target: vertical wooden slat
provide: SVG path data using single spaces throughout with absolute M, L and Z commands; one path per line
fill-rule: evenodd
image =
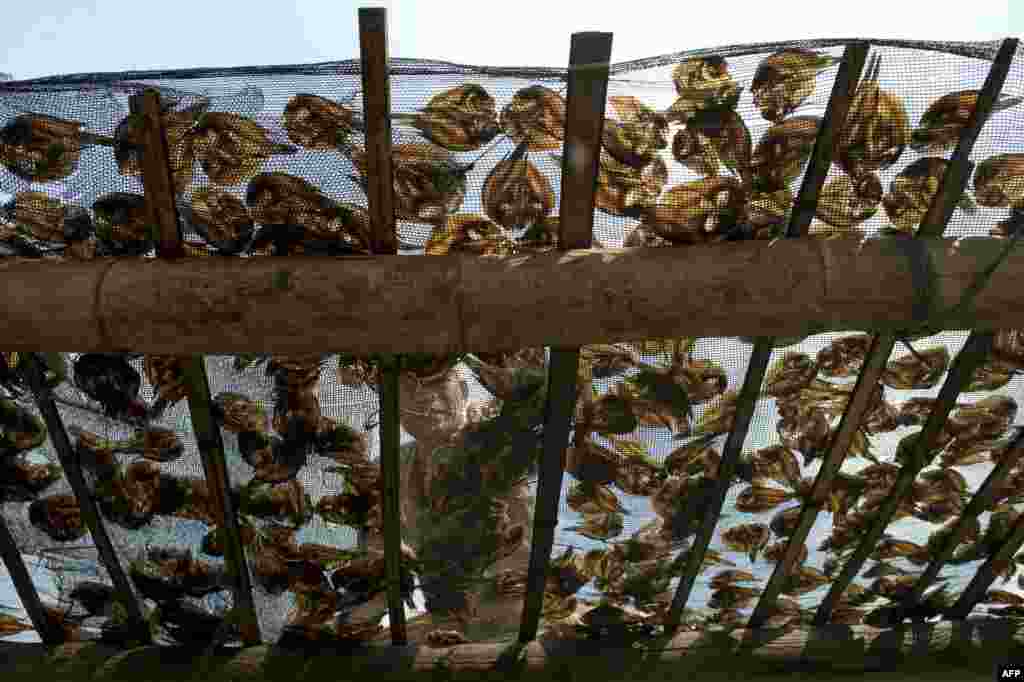
M 1024 516 L 1021 516 L 1014 525 L 1009 535 L 996 552 L 988 558 L 975 574 L 971 581 L 954 604 L 946 612 L 945 616 L 949 619 L 965 619 L 977 603 L 982 599 L 997 576 L 1006 564 L 1012 561 L 1015 554 L 1024 544 Z
M 828 497 L 832 481 L 839 471 L 867 411 L 871 405 L 870 399 L 885 368 L 896 339 L 891 335 L 875 335 L 847 408 L 842 417 L 836 434 L 819 470 L 810 497 L 803 505 L 796 529 L 789 538 L 783 557 L 777 564 L 746 626 L 752 628 L 761 627 L 771 615 L 774 606 L 799 556 L 800 551 Z
M 755 343 L 737 405 L 736 418 L 724 448 L 710 514 L 705 517 L 690 552 L 665 622 L 666 631 L 672 633 L 678 628 L 684 608 L 700 570 L 728 492 L 770 360 L 774 338 L 761 336 Z M 835 139 L 844 125 L 851 101 L 865 61 L 869 43 L 857 42 L 847 46 L 812 152 L 785 234 L 787 238 L 802 237 L 815 214 L 819 195 L 832 161 Z M 793 545 L 786 550 L 791 564 L 798 545 Z M 780 588 L 784 576 L 775 578 Z M 767 603 L 763 598 L 760 605 Z
M 217 514 L 225 531 L 225 558 L 228 569 L 234 579 L 233 601 L 242 640 L 248 645 L 262 642 L 252 592 L 251 581 L 235 510 L 232 503 L 223 447 L 219 430 L 213 418 L 211 394 L 203 355 L 188 358 L 184 372 L 192 426 Z M 149 215 L 159 234 L 158 256 L 162 258 L 181 258 L 184 252 L 165 131 L 160 115 L 161 103 L 158 91 L 149 89 L 130 99 L 132 112 L 141 115 L 144 121 L 144 146 L 142 150 L 142 179 Z
M 44 371 L 40 361 L 31 353 L 24 355 L 26 378 L 45 423 L 58 458 L 78 501 L 81 514 L 91 534 L 100 559 L 110 575 L 117 600 L 125 607 L 129 623 L 138 634 L 138 639 L 147 643 L 151 641 L 150 629 L 126 573 L 123 568 L 83 474 L 80 463 L 68 436 L 50 390 L 44 379 Z
M 773 337 L 761 337 L 755 342 L 743 384 L 737 398 L 734 422 L 725 444 L 711 501 L 690 550 L 668 613 L 664 622 L 665 632 L 669 635 L 673 634 L 679 626 L 686 603 L 691 593 L 724 506 L 728 490 L 731 484 L 756 405 L 772 352 Z
M 395 228 L 391 136 L 387 16 L 385 8 L 359 8 L 359 21 L 362 81 L 365 121 L 366 173 L 368 206 L 372 226 L 371 247 L 373 254 L 397 254 L 397 237 Z M 399 355 L 381 364 L 378 385 L 380 408 L 379 421 L 384 544 L 388 589 L 387 596 L 391 637 L 393 645 L 404 645 L 408 639 L 401 590 L 401 543 L 399 451 L 400 446 L 399 377 L 401 359 Z
M 231 483 L 227 469 L 221 434 L 213 415 L 211 395 L 204 357 L 199 355 L 188 359 L 185 364 L 184 377 L 187 388 L 187 397 L 192 425 L 217 518 L 222 520 L 225 536 L 224 551 L 225 561 L 230 575 L 234 578 L 233 593 L 233 606 L 237 615 L 241 639 L 247 644 L 259 644 L 262 640 L 252 592 L 251 578 L 231 493 Z
M 560 203 L 560 217 L 558 245 L 561 250 L 592 248 L 594 202 L 604 119 L 612 41 L 612 33 L 580 32 L 571 35 Z M 549 364 L 543 436 L 542 461 L 539 468 L 533 531 L 519 639 L 524 644 L 534 639 L 540 622 L 548 566 L 554 541 L 563 476 L 563 463 L 576 404 L 579 347 L 551 348 Z
M 937 237 L 943 234 L 970 177 L 971 170 L 968 161 L 975 142 L 1001 92 L 1018 45 L 1018 38 L 1004 39 L 977 99 L 974 110 L 960 136 L 949 165 L 938 187 L 937 193 L 918 231 L 918 236 Z
M 814 625 L 818 626 L 826 624 L 831 613 L 843 593 L 859 572 L 863 564 L 875 547 L 892 518 L 899 504 L 909 492 L 919 472 L 929 464 L 934 452 L 934 445 L 963 387 L 969 383 L 977 368 L 983 364 L 993 344 L 994 336 L 992 332 L 973 332 L 956 358 L 941 389 L 931 412 L 923 428 L 917 435 L 909 454 L 909 460 L 902 465 L 900 472 L 887 497 L 880 507 L 874 522 L 850 558 L 845 564 L 838 578 L 831 584 L 829 592 L 819 606 L 814 618 Z
M 905 610 L 912 608 L 921 598 L 928 586 L 938 575 L 945 563 L 953 556 L 955 551 L 972 526 L 971 521 L 990 508 L 996 491 L 996 486 L 1001 483 L 1004 477 L 1019 461 L 1024 447 L 1024 431 L 1021 431 L 1008 448 L 1003 457 L 993 469 L 961 514 L 941 550 L 935 554 L 923 573 L 900 604 L 900 608 Z
M 787 227 L 786 236 L 792 238 L 804 236 L 815 215 L 820 193 L 831 165 L 836 139 L 845 125 L 847 117 L 866 59 L 870 42 L 854 42 L 846 46 L 824 115 L 817 134 L 810 159 Z
M 359 21 L 361 68 L 365 123 L 366 173 L 366 190 L 372 226 L 371 247 L 374 254 L 397 254 L 397 237 L 395 233 L 392 158 L 392 136 L 390 114 L 390 86 L 388 56 L 387 11 L 383 8 L 360 8 L 358 13 Z
M 173 259 L 185 256 L 177 209 L 172 175 L 170 170 L 168 145 L 165 131 L 160 114 L 161 105 L 159 93 L 153 89 L 146 89 L 143 93 L 130 96 L 129 103 L 132 114 L 141 117 L 142 123 L 141 178 L 145 193 L 147 209 L 151 223 L 156 227 L 159 235 L 157 251 L 159 257 Z
M 0 514 L 0 554 L 19 598 L 34 627 L 44 644 L 55 645 L 65 642 L 63 630 L 50 621 L 21 556 L 15 540 L 8 527 L 2 514 Z

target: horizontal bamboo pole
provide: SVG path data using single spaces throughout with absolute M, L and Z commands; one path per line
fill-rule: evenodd
M 411 352 L 439 353 L 514 349 L 534 345 L 566 346 L 680 336 L 787 336 L 833 330 L 865 329 L 888 331 L 920 321 L 913 314 L 932 315 L 955 304 L 978 272 L 997 259 L 1006 242 L 997 238 L 933 239 L 890 237 L 863 241 L 849 238 L 739 242 L 684 248 L 593 249 L 502 257 L 451 255 L 429 257 L 375 256 L 162 260 L 104 258 L 88 262 L 50 262 L 13 258 L 0 262 L 0 315 L 5 321 L 5 346 L 20 351 L 138 352 L 172 354 L 212 353 Z M 947 329 L 990 329 L 1024 327 L 1024 299 L 1016 293 L 1024 273 L 1024 250 L 1014 247 L 970 307 L 942 324 Z
M 1024 634 L 1021 622 L 1007 619 L 975 619 L 912 625 L 886 630 L 865 626 L 831 626 L 789 630 L 681 631 L 667 641 L 650 645 L 646 650 L 587 640 L 535 640 L 522 647 L 513 641 L 432 648 L 413 644 L 404 646 L 374 645 L 352 649 L 333 648 L 325 642 L 309 650 L 257 645 L 233 652 L 223 649 L 209 656 L 181 647 L 149 646 L 124 651 L 96 643 L 70 643 L 48 649 L 40 644 L 0 644 L 0 671 L 6 679 L 45 679 L 105 681 L 135 679 L 151 682 L 192 679 L 201 669 L 207 678 L 241 681 L 396 679 L 431 678 L 557 680 L 571 672 L 576 680 L 590 674 L 601 680 L 684 679 L 698 670 L 702 679 L 707 670 L 727 670 L 763 673 L 769 669 L 852 671 L 893 669 L 911 661 L 923 666 L 957 656 L 961 664 L 972 660 L 980 667 L 1024 653 Z

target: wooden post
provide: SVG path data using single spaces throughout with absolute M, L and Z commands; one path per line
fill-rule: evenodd
M 949 165 L 939 184 L 937 192 L 918 231 L 918 236 L 932 237 L 942 235 L 970 178 L 971 168 L 969 164 L 969 157 L 979 133 L 987 120 L 1004 84 L 1018 45 L 1018 38 L 1004 40 L 977 98 L 973 112 L 961 134 Z
M 176 259 L 185 256 L 176 204 L 173 177 L 170 169 L 168 144 L 161 116 L 161 105 L 159 93 L 153 89 L 146 89 L 143 93 L 130 96 L 129 101 L 131 113 L 142 118 L 143 126 L 142 132 L 143 146 L 141 153 L 141 177 L 151 224 L 157 227 L 159 237 L 157 251 L 160 258 Z
M 123 568 L 83 474 L 79 460 L 69 439 L 50 389 L 45 382 L 43 369 L 38 359 L 33 354 L 26 354 L 24 360 L 27 381 L 43 418 L 62 467 L 77 499 L 81 514 L 91 534 L 100 559 L 111 578 L 116 598 L 124 607 L 129 621 L 139 640 L 147 643 L 151 641 L 150 629 L 127 576 Z
M 49 619 L 17 546 L 16 542 L 7 525 L 2 514 L 0 514 L 0 554 L 23 607 L 43 643 L 47 645 L 56 645 L 64 642 L 64 635 L 61 629 Z
M 367 195 L 372 227 L 371 249 L 374 254 L 397 254 L 397 239 L 395 227 L 392 165 L 387 18 L 386 8 L 359 8 L 359 20 L 362 81 L 366 131 Z M 400 443 L 399 388 L 400 356 L 381 366 L 379 383 L 380 419 L 379 423 L 382 497 L 384 521 L 384 545 L 388 586 L 389 625 L 393 645 L 406 644 L 407 634 L 401 588 L 401 538 L 399 452 Z
M 666 631 L 673 632 L 678 628 L 682 613 L 701 567 L 724 504 L 758 398 L 772 352 L 774 337 L 761 335 L 756 341 L 750 359 L 745 380 L 737 401 L 735 421 L 725 444 L 712 504 L 712 512 L 705 517 L 691 550 L 665 622 Z M 785 235 L 788 239 L 801 237 L 814 216 L 820 191 L 831 164 L 835 138 L 844 125 L 854 90 L 866 57 L 869 44 L 858 42 L 847 46 L 811 156 Z M 799 545 L 787 547 L 787 554 L 794 554 Z M 780 586 L 783 578 L 776 579 Z
M 612 33 L 580 32 L 571 36 L 567 91 L 558 246 L 560 250 L 590 248 L 592 244 L 594 201 L 604 118 L 612 40 Z M 518 641 L 524 644 L 534 639 L 540 622 L 547 572 L 556 529 L 563 476 L 563 464 L 576 405 L 579 350 L 578 346 L 551 347 L 543 435 L 543 452 L 538 474 L 538 486 L 523 611 Z
M 1024 452 L 1024 430 L 1017 436 L 961 514 L 941 550 L 933 556 L 928 566 L 901 603 L 903 610 L 912 608 L 921 598 L 925 590 L 938 575 L 944 565 L 952 556 L 978 515 L 990 508 L 997 486 L 1017 463 Z M 968 608 L 964 616 L 971 610 Z
M 828 497 L 833 480 L 838 473 L 866 413 L 870 406 L 871 397 L 885 368 L 896 338 L 891 335 L 885 334 L 874 337 L 847 407 L 841 419 L 837 432 L 823 461 L 813 487 L 810 498 L 803 505 L 796 529 L 789 538 L 783 557 L 777 564 L 748 622 L 748 627 L 754 628 L 761 627 L 772 614 L 772 609 L 798 559 L 800 551 Z
M 199 355 L 190 358 L 185 365 L 185 380 L 188 390 L 187 397 L 192 425 L 217 518 L 222 520 L 225 535 L 224 550 L 225 562 L 234 580 L 233 591 L 233 606 L 239 617 L 239 628 L 242 641 L 249 645 L 258 643 L 262 641 L 252 593 L 251 578 L 231 493 L 231 484 L 226 465 L 223 445 L 219 428 L 213 416 L 212 403 L 204 357 Z
M 215 506 L 225 532 L 225 560 L 233 579 L 233 605 L 239 615 L 239 629 L 243 641 L 248 644 L 260 643 L 261 639 L 251 588 L 251 582 L 235 511 L 231 503 L 230 486 L 219 429 L 213 419 L 212 402 L 203 355 L 195 355 L 187 360 L 185 378 L 192 425 Z M 149 89 L 131 98 L 132 113 L 143 115 L 145 144 L 142 153 L 142 180 L 150 216 L 159 233 L 158 256 L 162 259 L 176 259 L 185 257 L 175 197 L 173 174 L 169 161 L 166 134 L 160 114 L 161 104 L 158 91 Z
M 844 566 L 838 578 L 832 582 L 829 592 L 820 604 L 813 621 L 815 625 L 824 625 L 843 593 L 858 574 L 863 564 L 875 547 L 892 518 L 899 504 L 909 492 L 919 472 L 929 464 L 934 453 L 934 445 L 961 390 L 969 383 L 977 368 L 983 364 L 993 344 L 994 334 L 973 332 L 954 361 L 923 429 L 918 433 L 909 454 L 909 461 L 905 462 L 885 501 L 881 505 L 874 522 Z

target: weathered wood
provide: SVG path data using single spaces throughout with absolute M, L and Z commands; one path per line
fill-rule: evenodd
M 917 476 L 923 468 L 929 464 L 934 454 L 934 445 L 963 387 L 969 383 L 977 368 L 983 364 L 992 347 L 995 334 L 972 332 L 951 366 L 926 422 L 917 436 L 909 453 L 909 460 L 904 463 L 887 497 L 880 507 L 874 522 L 842 569 L 841 573 L 832 583 L 828 593 L 819 605 L 813 621 L 816 626 L 824 625 L 844 592 L 855 578 L 863 564 L 874 549 L 892 518 L 898 506 L 909 492 Z
M 360 56 L 364 108 L 366 161 L 366 191 L 372 226 L 371 251 L 376 254 L 393 254 L 397 252 L 397 237 L 395 231 L 391 142 L 390 94 L 387 36 L 387 17 L 385 8 L 359 8 Z
M 612 33 L 583 32 L 572 34 L 567 90 L 558 247 L 561 251 L 577 248 L 588 249 L 592 246 L 594 201 L 603 126 L 612 40 Z M 563 464 L 576 406 L 579 346 L 551 348 L 548 372 L 542 458 L 538 473 L 538 483 L 527 579 L 518 641 L 524 643 L 534 639 L 540 621 L 547 574 L 558 518 L 558 510 L 563 478 Z
M 2 514 L 0 514 L 0 555 L 22 605 L 28 615 L 33 626 L 43 642 L 48 645 L 55 645 L 64 642 L 64 635 L 61 629 L 47 617 L 47 614 L 19 551 L 15 540 L 8 527 Z
M 177 209 L 166 134 L 161 117 L 161 105 L 159 93 L 153 89 L 146 89 L 143 93 L 129 97 L 130 112 L 141 117 L 143 150 L 141 150 L 142 182 L 151 224 L 157 227 L 159 236 L 157 248 L 158 256 L 162 258 L 181 258 L 185 255 Z
M 778 561 L 748 622 L 750 628 L 759 628 L 771 616 L 773 607 L 798 559 L 800 551 L 828 497 L 833 479 L 839 471 L 867 411 L 871 405 L 870 399 L 885 368 L 896 339 L 891 335 L 875 335 L 847 407 L 842 417 L 835 436 L 816 477 L 810 497 L 802 506 L 796 530 L 790 536 L 782 559 Z
M 217 517 L 222 521 L 225 532 L 224 555 L 229 574 L 234 578 L 233 591 L 233 603 L 242 640 L 248 644 L 262 642 L 252 591 L 251 578 L 231 493 L 231 483 L 226 466 L 224 450 L 220 430 L 213 416 L 211 394 L 203 356 L 194 356 L 187 361 L 184 372 L 191 422 Z
M 441 353 L 488 350 L 512 350 L 533 345 L 567 346 L 683 336 L 794 335 L 848 329 L 895 330 L 924 321 L 916 300 L 929 289 L 931 315 L 954 305 L 985 264 L 996 261 L 1007 240 L 979 237 L 958 240 L 891 237 L 863 241 L 853 238 L 736 242 L 676 249 L 597 249 L 503 257 L 476 257 L 462 254 L 416 258 L 385 256 L 184 259 L 176 261 L 106 258 L 83 262 L 6 258 L 0 262 L 0 313 L 5 321 L 6 348 L 23 351 L 141 352 L 172 354 L 210 353 L 409 352 Z M 1024 299 L 1015 293 L 1024 274 L 1024 248 L 1014 247 L 970 308 L 945 321 L 945 329 L 991 329 L 1024 327 Z M 287 288 L 275 287 L 277 272 L 289 272 Z M 930 276 L 913 267 L 930 260 Z
M 604 121 L 608 78 L 613 34 L 600 32 L 581 32 L 572 34 L 566 96 L 566 117 L 561 179 L 559 234 L 559 248 L 566 249 L 591 249 L 593 230 L 594 202 Z
M 437 649 L 416 645 L 335 649 L 326 644 L 309 651 L 257 645 L 234 652 L 222 650 L 208 656 L 183 647 L 147 646 L 124 651 L 98 643 L 70 643 L 46 649 L 42 644 L 0 644 L 0 670 L 7 680 L 13 672 L 42 679 L 109 681 L 135 679 L 153 681 L 195 679 L 195 670 L 206 669 L 208 678 L 258 682 L 333 679 L 495 679 L 560 680 L 568 674 L 605 680 L 687 679 L 713 670 L 763 674 L 769 670 L 788 670 L 790 674 L 837 671 L 856 672 L 898 669 L 904 662 L 916 664 L 912 670 L 939 669 L 926 666 L 930 659 L 948 666 L 953 661 L 963 664 L 973 660 L 990 675 L 990 663 L 1024 653 L 1024 636 L 1020 620 L 972 619 L 913 625 L 887 630 L 862 625 L 787 630 L 685 631 L 649 643 L 646 649 L 625 648 L 608 643 L 573 640 L 536 640 L 523 647 L 514 641 L 463 645 Z M 946 679 L 973 679 L 966 675 Z
M 942 235 L 970 179 L 971 169 L 969 158 L 975 142 L 1001 92 L 1017 49 L 1019 39 L 1012 38 L 1004 40 L 976 100 L 974 110 L 961 133 L 956 147 L 934 197 L 916 235 L 924 237 L 936 237 Z
M 81 514 L 90 532 L 100 560 L 110 576 L 116 598 L 123 606 L 138 640 L 147 643 L 151 641 L 151 634 L 140 605 L 105 527 L 103 520 L 83 474 L 80 462 L 70 441 L 52 395 L 52 391 L 46 384 L 41 363 L 33 354 L 27 353 L 24 359 L 27 382 L 46 425 L 49 436 L 65 474 L 78 502 Z
M 359 21 L 364 111 L 366 120 L 367 194 L 372 227 L 371 249 L 374 254 L 396 254 L 398 245 L 395 227 L 392 163 L 387 17 L 386 8 L 359 8 Z M 407 639 L 405 615 L 400 586 L 401 536 L 399 461 L 400 433 L 399 406 L 399 358 L 396 362 L 381 368 L 378 394 L 380 403 L 381 482 L 382 490 L 384 549 L 386 561 L 389 626 L 393 644 L 404 645 Z
M 820 193 L 831 165 L 836 139 L 844 127 L 849 110 L 870 46 L 869 42 L 855 42 L 846 46 L 827 106 L 816 137 L 808 165 L 787 226 L 786 237 L 802 237 L 815 216 Z
M 961 514 L 942 549 L 934 555 L 923 573 L 900 604 L 903 608 L 910 609 L 919 601 L 927 588 L 938 575 L 944 565 L 953 556 L 956 549 L 968 532 L 977 516 L 990 508 L 997 486 L 1017 463 L 1024 452 L 1024 430 L 1016 438 L 990 473 Z
M 669 610 L 664 622 L 666 632 L 674 633 L 679 626 L 683 611 L 696 580 L 702 569 L 702 565 L 729 490 L 756 405 L 772 351 L 773 337 L 760 337 L 756 342 L 749 361 L 745 378 L 737 399 L 734 421 L 724 446 L 709 512 L 704 515 L 700 528 L 692 545 Z

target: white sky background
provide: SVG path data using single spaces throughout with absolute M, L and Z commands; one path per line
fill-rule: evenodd
M 571 32 L 593 30 L 614 32 L 612 59 L 616 62 L 705 47 L 803 38 L 858 37 L 954 40 L 991 40 L 1024 34 L 1024 8 L 1011 10 L 1012 0 L 975 0 L 965 5 L 945 5 L 931 1 L 860 0 L 852 3 L 823 3 L 819 0 L 789 0 L 783 3 L 736 1 L 718 6 L 729 9 L 716 18 L 714 6 L 646 0 L 585 2 L 522 0 L 507 3 L 471 1 L 397 0 L 390 2 L 332 2 L 321 0 L 265 3 L 228 1 L 180 0 L 172 4 L 118 0 L 39 0 L 29 3 L 5 3 L 0 30 L 0 70 L 20 79 L 71 73 L 199 67 L 290 64 L 351 59 L 358 57 L 357 7 L 388 6 L 392 56 L 502 66 L 565 66 Z
M 798 0 L 781 4 L 733 2 L 720 18 L 712 15 L 713 4 L 696 11 L 684 3 L 631 1 L 627 3 L 595 2 L 436 2 L 432 0 L 352 3 L 304 0 L 291 3 L 251 3 L 180 0 L 171 7 L 162 3 L 78 0 L 74 2 L 36 2 L 5 7 L 0 28 L 0 70 L 20 80 L 60 74 L 138 70 L 312 63 L 359 58 L 357 7 L 388 6 L 391 57 L 434 59 L 475 65 L 564 67 L 568 60 L 570 33 L 589 30 L 614 31 L 612 62 L 620 62 L 705 47 L 808 38 L 856 37 L 979 41 L 1024 35 L 1024 9 L 1010 8 L 1016 2 L 976 0 L 969 5 L 971 13 L 936 9 L 936 3 L 863 0 L 846 5 Z M 17 601 L 5 580 L 0 580 L 0 604 L 9 605 Z M 730 388 L 740 388 L 744 366 L 729 367 Z M 774 415 L 757 413 L 752 431 L 758 430 L 760 419 L 774 425 Z M 1022 385 L 1016 381 L 1002 391 L 1019 398 Z M 965 472 L 974 491 L 984 474 Z M 823 108 L 829 90 L 819 88 L 815 103 Z M 279 112 L 285 102 L 267 102 L 264 112 Z M 562 508 L 563 528 L 576 516 Z M 124 191 L 142 191 L 126 177 Z M 827 340 L 801 348 L 813 354 Z M 397 110 L 411 110 L 399 97 L 393 103 Z M 664 78 L 669 102 L 674 98 L 669 78 Z M 814 592 L 807 601 L 820 601 L 821 592 Z M 915 122 L 924 110 L 909 112 Z M 950 344 L 953 355 L 963 340 Z M 958 74 L 941 71 L 957 82 Z M 743 364 L 747 355 L 730 359 Z M 773 439 L 775 428 L 763 427 Z M 298 167 L 286 170 L 305 176 Z M 640 97 L 658 97 L 653 91 Z M 49 579 L 41 576 L 41 589 Z

